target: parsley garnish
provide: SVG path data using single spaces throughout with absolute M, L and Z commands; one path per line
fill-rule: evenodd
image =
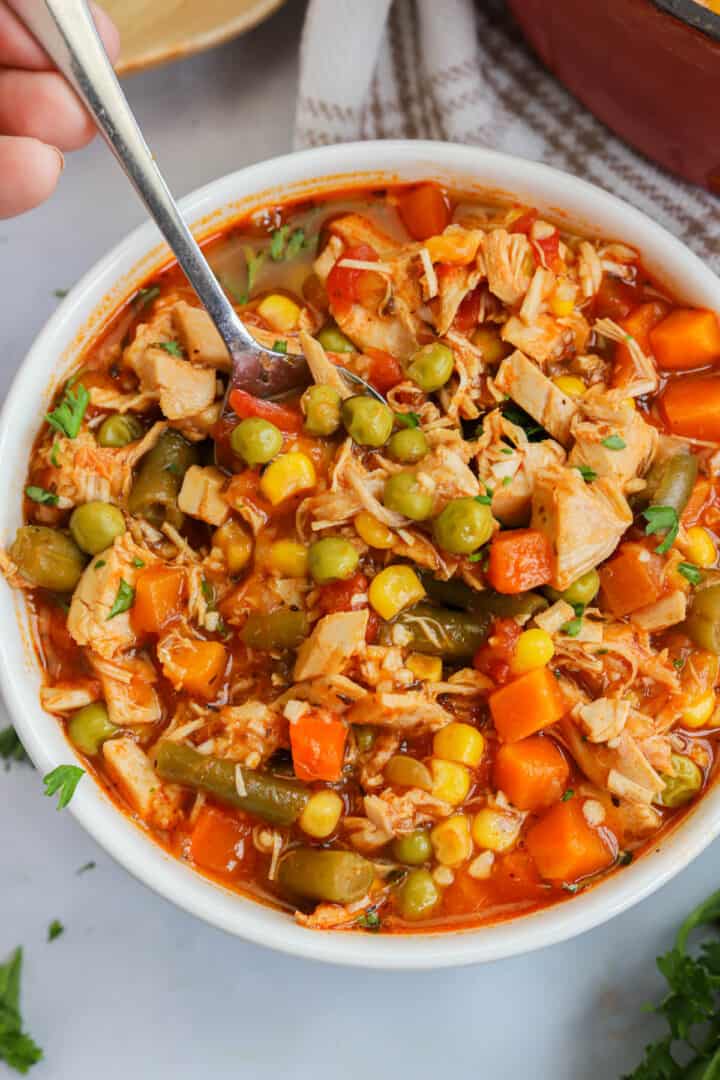
M 376 932 L 380 930 L 382 923 L 379 915 L 375 909 L 369 909 L 358 917 L 356 921 L 357 925 L 372 932 Z
M 11 725 L 0 731 L 0 757 L 6 762 L 5 766 L 6 772 L 10 767 L 12 762 L 16 762 L 29 761 L 28 756 L 15 730 Z
M 73 389 L 70 382 L 68 382 L 61 400 L 57 407 L 46 416 L 46 420 L 54 428 L 70 438 L 74 438 L 78 435 L 86 409 L 89 403 L 89 395 L 83 384 L 77 383 L 77 389 Z
M 672 660 L 672 662 L 675 669 L 679 671 L 683 668 L 685 664 L 685 659 L 678 657 Z
M 693 585 L 697 585 L 702 581 L 703 577 L 701 570 L 694 564 L 687 562 L 681 562 L 678 566 L 678 571 Z
M 578 616 L 564 624 L 561 628 L 562 632 L 568 636 L 572 637 L 576 637 L 579 635 L 582 625 L 582 617 Z
M 0 965 L 0 1059 L 17 1072 L 24 1074 L 43 1057 L 42 1051 L 28 1034 L 24 1032 L 20 1008 L 20 992 L 22 965 L 22 949 L 18 947 L 5 965 Z
M 133 567 L 138 568 L 144 568 L 145 564 L 143 560 L 137 557 L 132 560 Z
M 286 354 L 287 352 L 287 340 L 277 339 L 274 343 L 272 347 L 274 351 L 279 353 Z
M 658 554 L 665 554 L 670 548 L 678 535 L 679 527 L 679 520 L 677 512 L 673 506 L 649 506 L 642 514 L 647 523 L 645 530 L 645 535 L 652 535 L 665 532 L 665 537 L 655 549 Z
M 57 505 L 58 499 L 58 495 L 39 486 L 31 485 L 25 488 L 25 495 L 33 501 L 40 504 Z
M 106 621 L 108 621 L 119 614 L 124 613 L 132 607 L 134 601 L 135 593 L 135 589 L 121 578 L 118 588 L 116 596 Z
M 59 793 L 57 809 L 62 810 L 69 804 L 82 777 L 86 771 L 78 766 L 68 765 L 61 765 L 54 769 L 42 779 L 45 786 L 45 795 L 51 798 L 54 794 Z
M 284 225 L 273 231 L 270 244 L 270 256 L 275 261 L 294 258 L 300 251 L 305 243 L 305 234 L 303 228 L 297 228 L 290 234 L 290 225 Z
M 182 349 L 178 342 L 172 340 L 155 343 L 155 346 L 162 349 L 171 355 L 178 357 L 182 357 L 184 354 Z
M 524 410 L 513 402 L 509 401 L 503 405 L 502 409 L 504 417 L 517 426 L 523 428 L 530 442 L 540 441 L 549 438 L 547 431 L 540 425 Z
M 237 302 L 242 305 L 247 304 L 259 272 L 265 260 L 266 252 L 262 251 L 256 254 L 250 246 L 244 246 L 243 251 L 246 259 L 247 269 L 247 281 L 245 291 L 237 298 Z
M 76 871 L 76 875 L 81 875 L 87 872 L 96 868 L 96 863 L 93 861 L 89 861 L 82 866 Z
M 503 478 L 502 482 L 502 486 L 505 487 L 509 486 L 512 482 L 513 478 L 508 476 Z
M 107 565 L 106 564 L 106 560 L 98 560 L 94 565 L 94 569 L 97 570 L 102 568 Z
M 622 851 L 618 853 L 617 861 L 618 866 L 626 866 L 631 864 L 634 857 L 632 851 Z
M 65 298 L 68 294 L 70 290 L 65 288 L 58 288 L 53 290 L 53 296 L 57 298 L 57 299 L 61 299 Z
M 297 228 L 291 235 L 285 251 L 285 258 L 289 260 L 295 257 L 301 251 L 302 247 L 306 245 L 306 238 L 303 228 Z
M 211 610 L 215 605 L 215 591 L 212 585 L 206 578 L 202 578 L 201 583 L 201 589 L 203 597 Z
M 597 473 L 587 465 L 579 465 L 575 466 L 580 473 L 584 481 L 587 483 L 594 481 L 597 477 Z
M 564 802 L 570 800 L 574 795 L 574 789 L 569 788 L 564 791 L 561 797 L 561 801 Z
M 407 412 L 394 412 L 395 421 L 401 426 L 412 429 L 418 428 L 420 424 L 420 417 L 414 412 L 409 411 Z
M 577 893 L 580 889 L 581 885 L 577 883 L 563 883 L 562 888 L 569 893 L 573 894 Z
M 50 460 L 51 464 L 55 467 L 59 467 L 59 462 L 57 456 L 58 448 L 58 444 L 54 441 L 52 445 L 50 456 Z
M 626 448 L 626 443 L 619 435 L 613 434 L 602 440 L 601 445 L 610 450 L 617 451 Z
M 47 938 L 48 942 L 52 942 L 62 935 L 65 929 L 63 925 L 59 920 L 55 919 L 50 924 L 48 928 L 48 936 Z
M 141 288 L 137 293 L 133 299 L 134 306 L 141 309 L 145 307 L 156 299 L 160 294 L 160 290 L 159 286 L 150 286 L 152 287 Z

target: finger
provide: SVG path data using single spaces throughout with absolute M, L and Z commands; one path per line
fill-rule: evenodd
M 49 57 L 16 15 L 4 3 L 0 2 L 0 66 L 30 70 L 49 70 L 54 66 Z M 91 8 L 96 27 L 113 64 L 119 54 L 120 43 L 118 31 L 109 16 L 98 6 L 92 3 Z
M 18 136 L 28 136 L 53 145 L 64 151 L 77 149 L 89 142 L 95 132 L 93 122 L 73 91 L 59 74 L 52 72 L 34 72 L 8 69 L 0 71 L 0 133 Z
M 0 137 L 0 218 L 11 217 L 31 209 L 49 197 L 55 188 L 64 164 L 61 153 L 54 147 L 31 138 Z

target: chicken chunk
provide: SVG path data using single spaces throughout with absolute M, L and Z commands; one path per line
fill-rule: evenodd
M 547 314 L 540 314 L 532 323 L 528 324 L 516 316 L 511 316 L 504 325 L 501 334 L 502 339 L 536 360 L 541 364 L 561 357 L 573 340 L 573 334 L 571 329 L 562 325 Z
M 86 679 L 78 679 L 71 682 L 59 682 L 51 686 L 42 686 L 40 692 L 40 699 L 43 707 L 47 712 L 58 713 L 73 712 L 100 699 L 102 695 L 99 685 L 96 680 Z
M 347 718 L 350 723 L 367 724 L 415 733 L 438 731 L 453 719 L 452 715 L 436 702 L 429 699 L 421 692 L 406 691 L 399 693 L 377 692 L 364 698 L 349 710 Z
M 652 461 L 658 445 L 658 433 L 626 399 L 622 392 L 598 393 L 591 390 L 580 402 L 579 409 L 572 423 L 571 430 L 575 443 L 569 457 L 569 464 L 576 467 L 585 466 L 600 476 L 614 480 L 623 488 L 631 481 L 644 474 Z
M 148 553 L 136 545 L 127 532 L 116 539 L 112 547 L 103 553 L 102 559 L 92 559 L 82 575 L 73 595 L 67 621 L 68 631 L 79 646 L 88 646 L 102 658 L 111 659 L 121 652 L 125 652 L 135 644 L 136 636 L 130 621 L 130 611 L 126 610 L 111 615 L 112 608 L 124 594 L 130 598 L 140 569 L 134 564 L 147 565 Z
M 137 361 L 135 368 L 143 391 L 151 391 L 157 394 L 161 410 L 168 419 L 180 420 L 195 416 L 213 404 L 216 394 L 216 375 L 212 368 L 197 366 L 158 347 L 149 346 Z
M 381 259 L 394 253 L 398 246 L 397 242 L 368 218 L 356 213 L 349 213 L 336 218 L 330 222 L 329 228 L 332 234 L 340 237 L 346 247 L 356 247 L 362 245 L 369 245 Z
M 87 431 L 81 431 L 76 438 L 59 437 L 53 442 L 52 458 L 53 474 L 55 490 L 60 497 L 75 505 L 91 501 L 109 502 L 127 497 L 132 483 L 132 470 L 137 461 L 154 446 L 167 425 L 157 422 L 142 439 L 117 449 L 100 446 L 93 435 Z
M 101 683 L 110 721 L 118 727 L 124 728 L 156 723 L 162 718 L 162 709 L 154 684 L 157 680 L 157 673 L 152 663 L 143 656 L 121 656 L 114 660 L 108 660 L 91 654 L 91 663 Z
M 687 595 L 681 590 L 674 590 L 653 603 L 632 613 L 630 617 L 634 624 L 649 632 L 657 632 L 684 621 L 687 611 Z
M 569 442 L 572 423 L 578 411 L 577 403 L 565 394 L 530 360 L 521 352 L 517 350 L 502 362 L 495 379 L 495 386 L 507 395 L 547 430 L 550 435 L 564 445 Z
M 545 533 L 552 546 L 554 557 L 552 585 L 561 591 L 567 588 L 571 583 L 604 560 L 614 551 L 622 536 L 632 523 L 632 512 L 622 493 L 612 481 L 603 478 L 587 485 L 577 470 L 554 465 L 537 475 L 532 501 L 531 527 Z
M 286 718 L 278 711 L 259 701 L 248 701 L 241 705 L 225 706 L 219 711 L 218 718 L 224 729 L 223 733 L 214 740 L 214 752 L 254 769 L 263 764 L 279 747 L 288 745 L 288 724 Z
M 221 526 L 229 516 L 230 509 L 222 494 L 226 479 L 225 475 L 218 469 L 212 466 L 204 467 L 193 464 L 186 472 L 178 498 L 180 511 L 214 526 Z
M 534 267 L 534 260 L 531 246 L 526 236 L 520 233 L 512 234 L 501 228 L 489 232 L 484 239 L 483 249 L 490 291 L 506 304 L 518 304 L 528 291 L 531 279 L 530 267 Z
M 368 609 L 354 611 L 333 613 L 325 616 L 316 623 L 311 634 L 298 650 L 294 671 L 294 678 L 296 682 L 321 676 L 340 674 L 353 656 L 364 648 L 368 617 Z
M 180 821 L 182 814 L 183 790 L 178 786 L 164 783 L 157 775 L 148 756 L 131 738 L 115 738 L 106 742 L 103 747 L 103 755 L 108 774 L 132 807 L 147 824 L 160 829 L 170 829 Z
M 474 289 L 481 279 L 481 273 L 473 267 L 463 266 L 455 266 L 447 269 L 439 278 L 439 295 L 431 304 L 435 325 L 438 335 L 445 335 L 450 328 L 461 304 L 467 295 Z
M 229 372 L 231 365 L 229 353 L 209 314 L 201 308 L 193 306 L 184 301 L 177 301 L 172 310 L 173 323 L 187 358 L 193 363 Z
M 415 336 L 398 317 L 384 316 L 369 310 L 361 304 L 354 303 L 332 311 L 340 330 L 363 352 L 372 349 L 380 350 L 402 359 L 407 358 L 418 348 L 418 342 Z

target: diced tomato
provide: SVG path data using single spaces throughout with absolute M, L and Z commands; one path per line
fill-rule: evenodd
M 398 210 L 406 229 L 415 240 L 424 240 L 443 232 L 451 218 L 450 206 L 446 194 L 436 183 L 424 183 L 404 191 L 399 197 Z
M 401 365 L 391 354 L 378 349 L 369 348 L 364 352 L 371 360 L 368 373 L 368 381 L 383 395 L 400 383 L 404 377 Z
M 318 587 L 318 605 L 323 614 L 354 610 L 363 605 L 358 605 L 355 599 L 358 595 L 367 593 L 369 583 L 367 577 L 362 572 L 358 572 L 346 581 L 339 581 Z M 376 640 L 379 629 L 380 621 L 375 612 L 370 609 L 366 633 L 366 643 L 372 643 Z
M 236 388 L 231 391 L 229 398 L 229 405 L 240 419 L 257 417 L 270 421 L 283 432 L 301 432 L 303 420 L 299 410 L 270 401 L 266 401 L 256 397 L 240 389 Z
M 552 233 L 545 237 L 538 239 L 532 238 L 531 242 L 541 263 L 547 268 L 556 271 L 562 266 L 559 256 L 559 251 L 560 235 L 556 228 Z
M 475 328 L 478 322 L 480 311 L 482 292 L 482 286 L 478 286 L 464 298 L 459 307 L 452 326 L 462 333 L 467 333 Z
M 509 226 L 507 230 L 511 233 L 520 233 L 529 234 L 530 230 L 539 216 L 537 208 L 531 208 L 520 214 Z
M 216 807 L 206 805 L 200 811 L 191 836 L 190 853 L 194 862 L 203 869 L 232 878 L 248 874 L 252 869 L 255 859 L 255 851 L 251 837 L 252 828 L 248 820 L 236 814 L 231 814 Z
M 626 318 L 630 313 L 641 301 L 641 292 L 638 286 L 629 284 L 614 276 L 604 274 L 599 288 L 595 298 L 595 318 L 610 318 L 616 321 Z
M 367 262 L 379 261 L 377 254 L 371 246 L 366 244 L 360 244 L 345 249 L 330 271 L 326 284 L 328 299 L 331 307 L 337 314 L 346 311 L 355 303 L 366 303 L 372 300 L 363 286 L 369 286 L 373 291 L 376 287 L 381 287 L 384 294 L 385 286 L 377 274 L 356 268 L 341 265 L 344 261 L 349 259 Z
M 490 634 L 485 642 L 476 652 L 473 662 L 475 668 L 488 676 L 498 685 L 504 684 L 512 677 L 511 664 L 515 651 L 517 641 L 522 631 L 518 623 L 513 618 L 507 619 L 496 619 L 492 625 Z

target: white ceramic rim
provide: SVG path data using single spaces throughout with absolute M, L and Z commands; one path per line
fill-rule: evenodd
M 209 923 L 248 940 L 302 957 L 356 966 L 399 969 L 430 969 L 496 960 L 565 940 L 599 925 L 654 892 L 693 860 L 720 832 L 720 786 L 714 785 L 695 810 L 649 854 L 594 888 L 545 910 L 478 930 L 393 936 L 309 931 L 296 925 L 289 916 L 219 887 L 170 856 L 120 813 L 96 783 L 83 779 L 69 810 L 104 849 L 139 879 L 167 899 Z M 642 213 L 595 186 L 543 165 L 482 149 L 424 141 L 393 141 L 348 144 L 305 151 L 258 164 L 210 183 L 181 200 L 183 212 L 203 236 L 251 205 L 363 179 L 373 185 L 402 180 L 436 179 L 462 189 L 475 188 L 506 192 L 549 213 L 555 208 L 578 228 L 639 246 L 649 269 L 682 299 L 720 310 L 720 281 L 686 247 Z M 21 495 L 29 451 L 41 418 L 41 411 L 83 345 L 93 336 L 113 309 L 167 259 L 154 225 L 140 226 L 92 268 L 72 290 L 40 332 L 14 380 L 0 415 L 0 459 L 5 464 L 5 497 L 0 508 L 0 544 L 7 545 L 20 521 Z M 0 587 L 0 682 L 13 724 L 41 774 L 75 757 L 57 722 L 39 707 L 40 674 L 32 647 L 30 626 L 23 598 L 3 581 Z

